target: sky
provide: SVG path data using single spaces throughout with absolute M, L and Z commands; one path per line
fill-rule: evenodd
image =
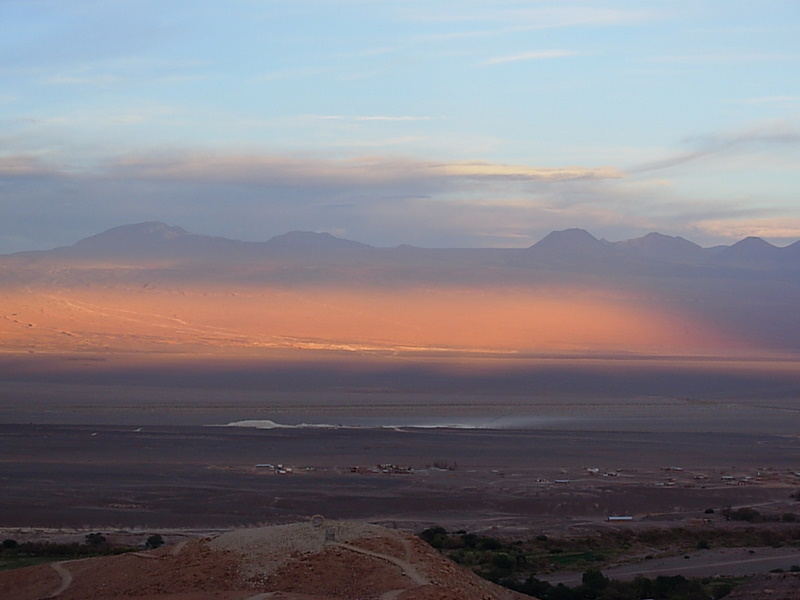
M 118 225 L 158 220 L 199 233 L 259 242 L 292 230 L 320 231 L 379 246 L 407 244 L 429 247 L 525 247 L 555 230 L 579 227 L 611 242 L 655 232 L 683 236 L 703 245 L 730 244 L 752 234 L 782 246 L 800 239 L 800 2 L 790 0 L 311 0 L 0 0 L 0 253 L 63 246 Z

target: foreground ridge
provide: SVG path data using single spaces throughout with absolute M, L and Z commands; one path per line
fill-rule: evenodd
M 211 538 L 195 539 L 183 545 L 117 556 L 70 561 L 0 573 L 0 589 L 11 591 L 5 600 L 38 600 L 42 598 L 113 600 L 135 596 L 144 600 L 202 600 L 213 598 L 233 600 L 252 600 L 264 598 L 295 600 L 372 598 L 408 600 L 438 598 L 457 600 L 511 600 L 529 598 L 488 582 L 443 557 L 421 540 L 410 534 L 360 522 L 330 521 L 317 517 L 307 522 L 236 530 Z

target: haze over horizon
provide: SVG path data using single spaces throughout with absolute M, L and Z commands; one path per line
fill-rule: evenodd
M 797 167 L 800 147 L 800 95 L 795 42 L 800 24 L 795 4 L 787 0 L 697 5 L 687 0 L 661 0 L 644 5 L 626 0 L 607 0 L 585 4 L 514 0 L 360 2 L 352 0 L 253 0 L 99 3 L 91 1 L 9 0 L 0 5 L 0 18 L 7 26 L 0 53 L 4 86 L 0 96 L 0 205 L 0 254 L 66 245 L 120 224 L 153 221 L 176 223 L 197 233 L 258 242 L 289 231 L 323 231 L 376 246 L 469 247 L 526 247 L 555 230 L 579 227 L 607 240 L 635 239 L 651 231 L 687 238 L 703 246 L 728 245 L 752 235 L 783 247 L 800 237 Z
M 212 238 L 233 242 L 241 242 L 245 241 L 210 233 L 200 234 L 188 230 L 177 224 L 170 224 L 159 221 L 118 225 L 111 228 L 68 243 L 62 246 L 51 246 L 10 253 L 0 253 L 0 256 L 57 250 L 88 243 L 95 239 L 101 238 L 124 245 L 128 236 L 138 237 L 152 235 L 168 240 L 180 237 Z M 769 246 L 777 248 L 788 248 L 800 243 L 800 239 L 789 239 L 783 244 L 774 244 L 757 236 L 750 236 L 732 241 L 729 245 L 723 244 L 705 247 L 681 236 L 669 236 L 657 231 L 650 231 L 638 237 L 615 240 L 609 240 L 595 236 L 589 231 L 576 227 L 572 227 L 562 230 L 554 230 L 533 241 L 531 245 L 497 247 L 497 249 L 523 249 L 533 247 L 555 236 L 581 235 L 586 234 L 603 243 L 613 245 L 641 245 L 657 239 L 684 243 L 706 250 L 713 250 L 726 248 L 754 240 L 764 242 Z M 270 242 L 274 244 L 290 244 L 300 248 L 308 244 L 314 245 L 331 243 L 330 239 L 357 245 L 388 249 L 413 245 L 402 243 L 392 246 L 387 246 L 367 244 L 356 239 L 337 236 L 328 231 L 309 231 L 294 230 L 283 232 L 262 240 L 252 240 L 252 243 Z M 439 249 L 469 249 L 469 247 L 440 247 Z M 437 249 L 436 247 L 419 246 L 420 249 Z M 115 241 L 115 236 L 121 237 Z M 473 247 L 477 250 L 482 247 Z

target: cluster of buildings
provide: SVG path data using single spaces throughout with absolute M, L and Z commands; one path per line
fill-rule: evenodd
M 288 474 L 292 474 L 294 471 L 292 467 L 281 464 L 261 463 L 256 465 L 256 469 L 263 469 L 268 470 L 276 474 L 284 475 Z
M 412 474 L 414 471 L 412 467 L 387 463 L 385 464 L 380 464 L 375 467 L 370 467 L 356 466 L 350 467 L 350 472 L 358 474 Z

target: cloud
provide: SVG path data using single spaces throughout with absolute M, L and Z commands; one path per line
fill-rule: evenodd
M 750 152 L 768 149 L 783 148 L 800 144 L 800 128 L 787 121 L 775 121 L 737 132 L 719 133 L 714 133 L 696 136 L 687 140 L 695 149 L 670 156 L 654 161 L 638 165 L 628 169 L 633 173 L 640 173 L 671 168 L 718 155 L 740 152 Z
M 713 219 L 697 221 L 694 225 L 699 230 L 707 234 L 717 237 L 739 240 L 750 235 L 769 239 L 794 240 L 800 237 L 800 218 L 781 217 L 773 218 L 737 219 Z
M 479 66 L 486 66 L 516 62 L 568 57 L 578 55 L 578 53 L 564 50 L 546 50 L 544 51 L 536 51 L 507 56 L 498 57 L 485 60 L 476 64 Z
M 56 175 L 57 171 L 47 165 L 39 157 L 20 155 L 18 156 L 0 156 L 0 180 L 7 178 L 24 177 L 49 175 Z
M 655 230 L 705 243 L 724 241 L 735 234 L 755 235 L 771 226 L 770 236 L 792 232 L 794 225 L 778 230 L 782 214 L 797 219 L 791 210 L 745 211 L 740 207 L 677 196 L 673 187 L 645 176 L 631 177 L 617 167 L 568 166 L 556 167 L 484 161 L 441 161 L 379 155 L 344 159 L 250 153 L 176 153 L 128 155 L 90 165 L 48 164 L 44 158 L 20 153 L 0 159 L 0 209 L 6 219 L 7 230 L 21 232 L 17 238 L 0 238 L 0 252 L 61 246 L 120 224 L 157 220 L 181 226 L 193 232 L 257 241 L 292 230 L 337 231 L 341 236 L 384 247 L 406 243 L 422 246 L 527 246 L 554 230 L 580 226 L 605 239 L 628 239 Z
M 378 245 L 414 244 L 423 246 L 484 245 L 529 245 L 556 227 L 588 226 L 597 221 L 588 208 L 582 219 L 581 203 L 603 202 L 598 186 L 620 180 L 624 173 L 612 167 L 544 167 L 477 161 L 438 161 L 379 156 L 334 160 L 305 156 L 279 156 L 252 154 L 186 154 L 122 156 L 98 166 L 49 165 L 42 160 L 21 155 L 0 160 L 0 204 L 8 229 L 23 232 L 17 241 L 6 239 L 0 252 L 45 248 L 66 244 L 120 224 L 158 220 L 185 227 L 191 231 L 257 241 L 292 230 L 337 231 L 343 236 Z M 558 212 L 552 208 L 567 197 L 573 208 Z
M 162 179 L 183 179 L 234 183 L 292 185 L 304 187 L 333 186 L 357 187 L 411 181 L 419 183 L 452 180 L 484 180 L 554 182 L 582 179 L 615 179 L 623 177 L 623 173 L 614 167 L 543 167 L 501 164 L 481 161 L 438 162 L 376 156 L 369 156 L 342 160 L 304 159 L 279 156 L 237 155 L 221 155 L 205 154 L 168 158 L 145 158 L 131 157 L 118 160 L 109 166 L 109 172 L 114 175 Z
M 738 101 L 743 104 L 762 105 L 795 105 L 800 103 L 800 96 L 779 95 L 777 96 L 768 96 L 749 98 L 742 100 Z
M 462 177 L 470 179 L 496 179 L 526 181 L 542 181 L 553 182 L 580 179 L 618 179 L 624 176 L 623 172 L 613 167 L 599 167 L 595 168 L 579 167 L 564 167 L 550 168 L 500 164 L 484 162 L 454 162 L 452 163 L 433 164 L 428 167 L 432 172 L 454 177 Z
M 655 56 L 642 59 L 649 62 L 668 63 L 689 63 L 693 64 L 702 63 L 736 62 L 736 63 L 749 62 L 797 61 L 800 60 L 800 54 L 774 53 L 714 53 L 710 54 L 694 54 Z
M 80 76 L 74 75 L 58 75 L 50 77 L 44 80 L 44 83 L 54 85 L 82 85 L 104 87 L 123 82 L 123 78 L 116 75 L 105 74 Z
M 323 120 L 359 121 L 385 121 L 392 122 L 415 121 L 426 121 L 433 120 L 435 117 L 421 116 L 412 116 L 408 115 L 398 116 L 371 115 L 363 116 L 332 115 L 303 115 L 303 118 Z
M 455 8 L 450 10 L 433 9 L 420 11 L 415 9 L 415 14 L 407 16 L 414 20 L 426 22 L 451 22 L 501 23 L 508 25 L 501 29 L 491 29 L 474 32 L 463 32 L 463 36 L 478 35 L 494 35 L 516 31 L 583 26 L 615 26 L 628 25 L 660 19 L 664 16 L 664 12 L 649 10 L 623 10 L 582 6 L 555 6 L 531 8 L 502 8 L 493 2 L 477 3 L 484 6 L 466 6 L 460 1 Z M 459 33 L 454 33 L 450 36 L 459 37 Z

